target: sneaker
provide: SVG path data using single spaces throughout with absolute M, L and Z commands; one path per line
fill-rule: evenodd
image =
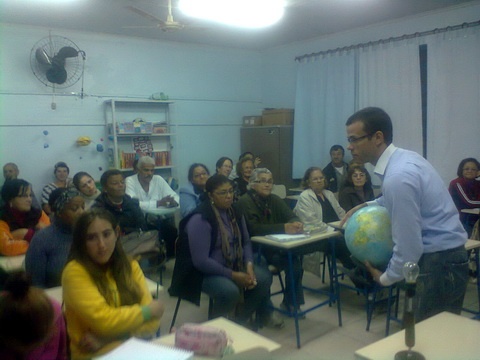
M 283 319 L 279 317 L 276 313 L 272 312 L 269 316 L 264 319 L 263 319 L 262 323 L 264 327 L 276 329 L 280 329 L 284 327 L 284 323 Z
M 289 314 L 293 316 L 294 312 L 294 311 L 293 307 L 288 304 L 287 304 L 284 302 L 283 301 L 280 305 L 280 309 L 284 311 L 289 313 Z M 301 314 L 303 315 L 299 315 L 299 319 L 304 319 L 306 318 L 305 314 Z M 302 312 L 302 309 L 299 307 L 298 306 L 297 312 Z

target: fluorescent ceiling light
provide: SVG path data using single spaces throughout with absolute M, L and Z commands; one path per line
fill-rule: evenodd
M 179 5 L 179 9 L 185 14 L 192 17 L 203 19 L 240 27 L 253 28 L 265 27 L 273 24 L 280 20 L 284 13 L 284 8 L 285 4 L 284 0 L 190 0 L 180 0 Z

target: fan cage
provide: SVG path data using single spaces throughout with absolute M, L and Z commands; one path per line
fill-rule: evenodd
M 82 61 L 84 61 L 84 57 L 83 53 L 73 41 L 65 37 L 55 35 L 51 35 L 40 40 L 32 47 L 30 57 L 30 63 L 32 71 L 39 81 L 40 81 L 47 86 L 60 89 L 70 87 L 79 81 L 83 74 L 83 66 Z M 36 51 L 40 48 L 43 49 L 52 59 L 59 51 L 59 50 L 65 46 L 69 46 L 75 49 L 79 52 L 77 56 L 68 58 L 65 59 L 65 69 L 67 73 L 67 78 L 65 82 L 61 84 L 53 83 L 48 80 L 46 76 L 46 72 L 48 68 L 48 65 L 44 65 L 38 62 L 35 55 Z

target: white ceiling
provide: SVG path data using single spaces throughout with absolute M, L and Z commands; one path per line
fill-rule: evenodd
M 254 50 L 276 46 L 369 25 L 470 2 L 473 0 L 287 0 L 289 4 L 282 20 L 269 28 L 251 30 L 235 29 L 222 25 L 196 20 L 183 16 L 178 9 L 174 8 L 173 13 L 175 20 L 197 27 L 173 32 L 164 32 L 157 28 L 152 20 L 129 10 L 127 6 L 134 6 L 163 20 L 167 17 L 166 0 L 87 0 L 65 1 L 70 4 L 54 5 L 54 0 L 0 0 L 0 22 L 79 30 L 180 42 L 235 47 Z M 128 28 L 128 26 L 151 26 L 150 28 Z M 178 0 L 173 0 L 174 7 Z

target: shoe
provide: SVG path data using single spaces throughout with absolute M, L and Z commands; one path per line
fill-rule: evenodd
M 352 269 L 345 272 L 349 278 L 350 278 L 354 285 L 357 289 L 372 289 L 375 285 L 375 281 L 372 279 L 366 278 L 363 273 L 361 269 L 357 268 Z
M 284 327 L 284 323 L 283 319 L 279 317 L 276 313 L 273 312 L 270 314 L 264 319 L 262 321 L 263 326 L 267 328 L 280 329 Z
M 288 313 L 293 316 L 294 312 L 294 311 L 293 307 L 288 304 L 287 304 L 284 302 L 283 301 L 280 305 L 280 309 Z M 298 316 L 299 319 L 304 319 L 306 318 L 305 314 L 303 314 Z M 302 309 L 299 307 L 298 306 L 297 313 L 302 312 Z

